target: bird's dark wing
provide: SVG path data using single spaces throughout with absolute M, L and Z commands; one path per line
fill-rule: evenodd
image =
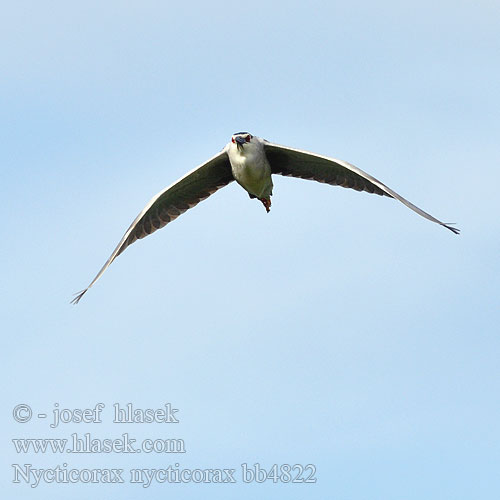
M 439 220 L 416 206 L 378 180 L 360 169 L 344 161 L 323 156 L 308 152 L 270 143 L 265 143 L 265 151 L 273 174 L 277 174 L 312 180 L 353 189 L 390 197 L 397 199 L 412 210 L 427 219 L 443 226 L 458 235 L 459 230 Z
M 190 172 L 155 196 L 150 201 L 132 223 L 111 255 L 102 268 L 87 288 L 77 294 L 72 303 L 76 304 L 86 292 L 102 275 L 118 255 L 122 253 L 129 245 L 163 227 L 180 215 L 234 180 L 227 152 L 223 151 Z

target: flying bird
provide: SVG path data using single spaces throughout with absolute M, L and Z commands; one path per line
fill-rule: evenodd
M 129 245 L 163 227 L 180 215 L 234 180 L 248 193 L 250 198 L 259 200 L 269 213 L 273 186 L 272 174 L 302 178 L 395 198 L 421 216 L 444 227 L 456 234 L 460 231 L 448 223 L 442 222 L 413 204 L 372 176 L 347 162 L 313 153 L 271 143 L 247 132 L 239 132 L 232 135 L 231 140 L 222 151 L 188 173 L 152 198 L 132 223 L 109 258 L 87 288 L 77 293 L 71 303 L 77 304 L 82 297 L 96 282 L 110 265 Z

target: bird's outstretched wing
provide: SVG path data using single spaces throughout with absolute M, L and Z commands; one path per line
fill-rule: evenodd
M 224 150 L 203 164 L 199 166 L 153 197 L 132 223 L 111 255 L 99 272 L 87 288 L 77 294 L 71 302 L 76 305 L 86 292 L 102 275 L 118 255 L 122 253 L 129 245 L 163 227 L 183 213 L 211 195 L 219 189 L 234 180 L 227 154 Z
M 457 235 L 460 230 L 447 223 L 442 222 L 413 204 L 372 176 L 347 162 L 296 149 L 270 143 L 265 143 L 265 151 L 273 174 L 277 174 L 312 180 L 354 189 L 360 191 L 365 191 L 394 198 L 398 200 L 421 216 L 445 227 Z

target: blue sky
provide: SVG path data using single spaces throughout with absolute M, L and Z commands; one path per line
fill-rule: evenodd
M 19 2 L 3 5 L 0 21 L 0 107 L 2 182 L 4 213 L 2 312 L 3 446 L 1 468 L 6 498 L 27 499 L 147 498 L 212 499 L 433 499 L 498 498 L 500 382 L 498 169 L 500 12 L 498 2 L 272 2 Z M 155 193 L 220 150 L 237 130 L 246 130 L 272 141 L 343 159 L 364 169 L 430 213 L 463 229 L 460 237 L 421 218 L 393 200 L 310 182 L 276 177 L 271 214 L 236 185 L 225 188 L 160 231 L 128 248 L 76 308 L 69 305 L 71 294 L 87 286 L 133 219 Z M 13 462 L 49 469 L 66 462 L 71 468 L 164 468 L 176 462 L 183 468 L 237 468 L 242 464 L 316 464 L 317 484 L 139 485 L 42 484 L 36 488 L 13 483 Z M 135 438 L 183 438 L 187 454 L 98 455 L 18 454 L 10 440 L 20 438 L 61 438 L 89 432 L 98 439 L 117 438 L 125 431 Z M 52 430 L 46 421 L 14 422 L 11 409 L 22 402 L 50 415 L 56 402 L 60 408 L 94 408 L 99 401 L 106 405 L 102 424 L 68 424 Z M 160 408 L 167 402 L 179 409 L 180 424 L 112 424 L 112 403 L 131 403 L 138 408 Z

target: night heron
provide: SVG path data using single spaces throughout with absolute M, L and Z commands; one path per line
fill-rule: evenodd
M 277 174 L 322 182 L 394 198 L 398 200 L 423 217 L 444 227 L 456 234 L 460 231 L 451 225 L 444 223 L 417 207 L 375 178 L 347 162 L 300 150 L 274 144 L 245 132 L 238 132 L 233 135 L 230 141 L 221 152 L 193 170 L 159 193 L 149 202 L 132 223 L 113 252 L 100 271 L 86 289 L 78 293 L 72 301 L 76 305 L 86 292 L 102 275 L 109 266 L 129 245 L 161 228 L 195 205 L 234 180 L 246 190 L 251 198 L 256 198 L 263 204 L 267 212 L 271 210 L 272 174 Z

